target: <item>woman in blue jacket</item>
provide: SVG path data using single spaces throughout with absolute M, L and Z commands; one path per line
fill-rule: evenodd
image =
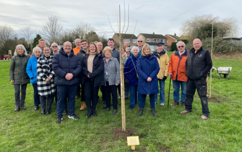
M 128 84 L 130 93 L 130 104 L 129 109 L 132 110 L 137 102 L 138 98 L 137 97 L 138 91 L 137 93 L 138 83 L 138 76 L 137 67 L 137 63 L 139 56 L 138 57 L 139 50 L 136 46 L 132 48 L 132 54 L 130 58 L 128 58 L 124 66 L 124 75 L 127 80 L 128 80 Z
M 37 47 L 36 46 L 33 50 L 33 55 L 28 61 L 27 68 L 26 66 L 26 71 L 30 79 L 30 81 L 32 84 L 34 91 L 34 103 L 35 107 L 34 110 L 38 110 L 39 109 L 40 99 L 37 88 L 37 62 L 40 57 L 42 52 L 41 48 Z
M 138 116 L 140 116 L 143 114 L 143 110 L 145 105 L 146 95 L 149 95 L 150 99 L 151 113 L 152 111 L 153 116 L 157 116 L 157 114 L 155 112 L 155 95 L 159 92 L 158 89 L 158 82 L 157 75 L 160 69 L 158 62 L 156 58 L 152 53 L 150 46 L 147 44 L 145 44 L 142 49 L 142 53 L 141 51 L 142 56 L 139 59 L 137 65 L 137 70 L 139 75 L 138 84 L 138 92 L 140 95 L 139 104 L 140 108 Z

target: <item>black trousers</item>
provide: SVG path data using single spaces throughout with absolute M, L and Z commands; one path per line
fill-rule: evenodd
M 86 79 L 84 83 L 85 95 L 85 100 L 87 108 L 90 109 L 95 110 L 96 108 L 96 107 L 98 100 L 98 93 L 99 89 L 98 85 L 97 87 L 94 87 L 94 81 L 91 79 Z
M 51 109 L 54 98 L 54 95 L 49 95 L 47 96 L 40 96 L 40 100 L 41 106 L 42 111 L 46 111 L 46 103 L 47 105 L 47 112 L 51 112 Z
M 191 112 L 192 110 L 192 105 L 195 92 L 196 89 L 201 100 L 202 107 L 202 111 L 203 115 L 207 116 L 208 117 L 210 113 L 209 110 L 208 106 L 207 93 L 207 87 L 206 78 L 202 78 L 198 80 L 196 80 L 188 79 L 187 84 L 187 90 L 185 100 L 185 108 L 186 110 Z
M 101 86 L 100 89 L 102 93 L 102 100 L 105 101 L 105 95 L 104 90 L 104 86 Z
M 79 98 L 80 94 L 80 85 L 78 85 L 77 92 L 76 91 L 76 96 L 78 96 Z
M 85 84 L 81 85 L 81 101 L 85 101 L 85 89 L 84 85 Z M 78 84 L 78 86 L 79 86 L 79 85 Z
M 24 105 L 25 103 L 26 92 L 27 84 L 21 84 L 23 85 L 18 84 L 14 84 L 15 94 L 15 105 L 18 106 Z M 20 92 L 21 91 L 21 100 L 20 97 Z M 20 90 L 20 86 L 21 86 L 21 90 Z
M 112 94 L 113 108 L 113 109 L 117 109 L 118 98 L 117 97 L 117 86 L 115 85 L 109 85 L 109 84 L 107 81 L 106 84 L 104 87 L 104 91 L 106 104 L 107 108 L 110 108 L 111 105 L 110 100 L 111 102 L 111 98 L 110 94 Z

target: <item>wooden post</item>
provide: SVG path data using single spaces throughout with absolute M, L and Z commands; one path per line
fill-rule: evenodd
M 119 4 L 119 41 L 120 47 L 119 45 L 120 56 L 119 54 L 120 60 L 120 75 L 121 83 L 120 81 L 121 91 L 121 107 L 122 123 L 122 131 L 126 131 L 126 123 L 125 108 L 125 102 L 124 87 L 124 73 L 123 68 L 124 66 L 122 62 L 121 63 L 122 53 L 122 44 L 121 37 L 122 39 L 121 28 L 121 9 Z
M 213 21 L 212 23 L 212 32 L 211 45 L 211 59 L 213 59 Z M 209 98 L 211 98 L 211 91 L 212 77 L 212 67 L 210 70 L 210 89 Z

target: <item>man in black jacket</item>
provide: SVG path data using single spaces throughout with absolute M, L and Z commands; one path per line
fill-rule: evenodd
M 203 115 L 201 117 L 202 120 L 206 120 L 210 114 L 208 106 L 207 93 L 207 87 L 206 78 L 208 73 L 212 67 L 212 62 L 211 57 L 209 51 L 205 49 L 202 47 L 202 43 L 200 39 L 194 39 L 193 44 L 193 49 L 190 50 L 186 61 L 186 74 L 188 78 L 187 85 L 187 89 L 185 101 L 185 111 L 181 111 L 181 115 L 189 114 L 188 113 L 192 112 L 192 103 L 196 88 L 198 93 L 198 94 L 201 100 L 202 106 L 202 111 Z

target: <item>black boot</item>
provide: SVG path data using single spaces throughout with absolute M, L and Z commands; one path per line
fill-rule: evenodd
M 117 113 L 117 109 L 114 109 L 112 114 L 115 115 Z
M 45 108 L 46 110 L 46 100 L 43 99 L 45 98 L 41 98 L 40 100 L 41 108 L 41 115 L 45 115 L 46 111 Z
M 94 108 L 92 111 L 92 115 L 95 117 L 97 117 L 98 116 Z
M 39 110 L 39 106 L 35 106 L 34 110 L 36 111 Z
M 141 116 L 143 113 L 143 109 L 145 108 L 140 108 L 139 111 L 138 116 Z
M 153 108 L 151 108 L 151 113 L 152 111 L 153 116 L 157 116 L 156 112 L 155 114 L 155 109 Z
M 45 109 L 42 109 L 41 111 L 41 115 L 45 115 L 46 111 L 45 113 Z
M 15 112 L 20 111 L 20 106 L 16 106 Z
M 92 113 L 92 109 L 90 108 L 88 108 L 88 112 L 86 118 L 89 119 L 91 117 Z

